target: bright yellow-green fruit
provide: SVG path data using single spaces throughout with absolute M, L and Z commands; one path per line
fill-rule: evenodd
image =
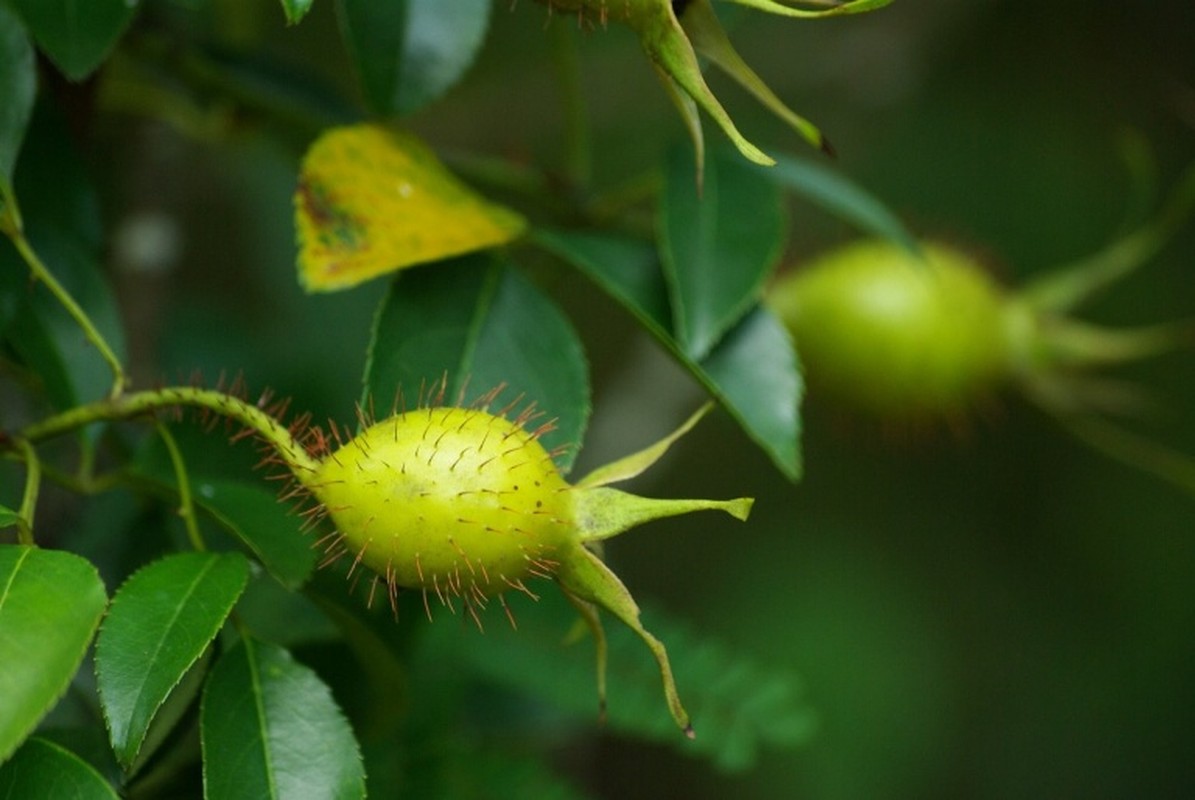
M 641 473 L 699 419 L 704 409 L 659 443 L 592 472 L 576 484 L 567 484 L 534 432 L 480 408 L 432 407 L 399 414 L 371 426 L 317 462 L 290 460 L 296 478 L 309 490 L 337 529 L 328 540 L 328 562 L 351 558 L 351 573 L 362 567 L 372 569 L 385 584 L 392 604 L 399 588 L 416 589 L 450 607 L 459 601 L 481 625 L 477 612 L 512 588 L 532 595 L 524 581 L 530 578 L 552 578 L 558 584 L 591 628 L 597 649 L 599 694 L 604 709 L 605 640 L 596 610 L 604 607 L 641 637 L 657 660 L 669 709 L 678 726 L 692 736 L 688 715 L 680 702 L 664 645 L 642 627 L 638 605 L 618 577 L 603 563 L 592 546 L 649 520 L 712 508 L 745 520 L 752 504 L 748 498 L 727 501 L 642 498 L 607 486 Z
M 486 597 L 503 592 L 531 575 L 550 575 L 558 563 L 560 551 L 573 543 L 571 493 L 542 444 L 517 424 L 477 409 L 438 407 L 409 412 L 375 424 L 323 460 L 311 485 L 343 537 L 343 544 L 359 561 L 398 586 Z

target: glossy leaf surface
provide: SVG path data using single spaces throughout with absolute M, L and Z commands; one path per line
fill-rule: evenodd
M 0 210 L 5 203 L 4 196 L 10 191 L 14 167 L 31 113 L 36 90 L 36 68 L 33 48 L 23 26 L 12 10 L 0 5 L 0 98 L 5 98 L 0 104 Z
M 390 0 L 384 3 L 373 0 L 344 0 L 339 4 L 342 35 L 359 76 L 367 103 L 377 113 L 383 115 L 409 113 L 437 99 L 455 83 L 473 62 L 486 33 L 492 3 L 488 0 Z
M 312 670 L 298 663 L 284 648 L 247 638 L 224 656 L 213 669 L 204 692 L 201 715 L 205 797 L 215 800 L 260 800 L 264 798 L 318 797 L 338 800 L 365 797 L 364 774 L 359 750 L 352 731 L 326 686 Z
M 0 761 L 8 756 L 63 694 L 80 664 L 107 603 L 105 588 L 96 570 L 88 561 L 69 553 L 26 546 L 0 545 L 0 699 Z
M 129 766 L 137 756 L 150 725 L 162 703 L 215 636 L 245 586 L 248 576 L 248 564 L 240 554 L 186 553 L 169 556 L 140 569 L 117 590 L 97 640 L 96 665 L 99 692 L 114 751 L 122 765 Z
M 74 753 L 54 742 L 36 736 L 25 743 L 10 760 L 0 765 L 0 798 L 45 798 L 55 800 L 117 800 L 118 796 L 109 783 L 89 764 Z
M 694 173 L 692 152 L 678 147 L 669 157 L 661 206 L 659 247 L 670 294 L 675 336 L 685 354 L 696 360 L 706 357 L 728 329 L 758 300 L 762 286 L 778 260 L 784 243 L 785 226 L 779 189 L 741 158 L 715 155 L 708 160 L 700 188 Z
M 687 355 L 679 341 L 672 335 L 664 280 L 651 248 L 629 240 L 588 234 L 541 230 L 535 232 L 535 241 L 578 269 L 618 302 L 678 360 L 735 419 L 752 440 L 756 442 L 790 480 L 797 480 L 801 475 L 799 407 L 804 390 L 796 357 L 788 336 L 770 313 L 758 306 L 724 336 L 723 341 L 705 358 L 698 361 Z
M 56 66 L 69 78 L 76 81 L 84 78 L 100 65 L 114 46 L 136 12 L 139 3 L 126 0 L 11 0 L 12 4 L 23 17 L 38 44 Z
M 373 398 L 375 416 L 388 413 L 401 386 L 406 408 L 416 408 L 421 390 L 448 376 L 444 403 L 468 403 L 502 384 L 506 387 L 491 405 L 494 412 L 515 401 L 514 415 L 533 402 L 545 415 L 534 424 L 555 418 L 557 429 L 542 436 L 546 448 L 580 445 L 590 412 L 587 362 L 575 330 L 554 303 L 511 267 L 490 256 L 475 256 L 402 275 L 394 284 L 378 311 L 365 381 L 367 395 Z M 571 465 L 577 448 L 571 447 L 556 460 L 565 469 Z
M 863 232 L 893 240 L 912 252 L 920 252 L 915 237 L 908 231 L 902 222 L 884 203 L 855 183 L 823 163 L 814 160 L 780 155 L 775 166 L 765 170 L 755 169 L 764 178 L 769 179 L 818 206 L 831 215 L 853 225 Z

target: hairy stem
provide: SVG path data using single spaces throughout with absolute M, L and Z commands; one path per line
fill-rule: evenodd
M 245 425 L 273 448 L 300 482 L 305 482 L 318 470 L 318 464 L 284 425 L 257 406 L 221 391 L 186 387 L 167 387 L 159 389 L 125 394 L 75 408 L 33 424 L 22 430 L 20 436 L 30 442 L 48 439 L 97 422 L 125 419 L 181 406 L 204 408 Z

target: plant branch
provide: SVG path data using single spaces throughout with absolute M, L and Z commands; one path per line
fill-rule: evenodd
M 29 267 L 35 280 L 42 282 L 82 329 L 87 340 L 94 346 L 111 369 L 113 374 L 113 385 L 109 395 L 113 398 L 119 396 L 125 389 L 127 380 L 123 367 L 111 347 L 87 314 L 71 295 L 57 280 L 30 245 L 22 229 L 15 225 L 5 226 L 5 231 L 16 248 Z M 10 218 L 17 219 L 15 212 L 9 212 Z
M 156 425 L 157 431 L 167 449 L 175 474 L 179 498 L 178 515 L 182 518 L 188 537 L 194 549 L 199 552 L 206 551 L 206 545 L 198 528 L 189 478 L 184 460 L 175 439 L 165 424 L 158 420 Z
M 28 440 L 19 437 L 15 443 L 21 453 L 26 466 L 26 483 L 21 505 L 18 511 L 17 532 L 19 543 L 25 545 L 34 545 L 33 527 L 41 476 L 40 461 L 34 449 Z
M 259 407 L 222 391 L 201 389 L 193 387 L 165 387 L 158 389 L 120 395 L 69 410 L 26 427 L 19 435 L 30 442 L 52 438 L 96 422 L 126 419 L 182 406 L 198 407 L 237 421 L 253 431 L 276 451 L 299 480 L 304 483 L 318 470 L 318 464 L 285 426 Z
M 576 44 L 576 34 L 572 26 L 556 25 L 553 29 L 553 58 L 562 96 L 564 117 L 565 174 L 576 190 L 588 188 L 592 173 L 592 150 L 588 116 L 581 79 L 581 73 Z

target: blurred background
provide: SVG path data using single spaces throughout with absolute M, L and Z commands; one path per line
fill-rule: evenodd
M 818 719 L 818 734 L 800 751 L 764 754 L 757 771 L 723 776 L 666 748 L 604 738 L 562 757 L 568 770 L 596 796 L 624 798 L 1195 797 L 1195 498 L 1083 447 L 1051 420 L 1011 395 L 966 432 L 884 437 L 820 404 L 814 395 L 804 413 L 804 481 L 789 485 L 723 414 L 703 424 L 635 490 L 665 496 L 756 496 L 750 525 L 665 523 L 610 545 L 608 556 L 633 592 L 719 638 L 798 672 Z M 878 13 L 827 21 L 786 20 L 746 10 L 724 15 L 738 49 L 783 99 L 822 127 L 838 149 L 837 167 L 895 209 L 913 230 L 973 247 L 1009 285 L 1095 250 L 1150 213 L 1195 153 L 1195 6 L 1187 0 L 1111 4 L 1072 0 L 898 0 Z M 305 297 L 296 285 L 290 199 L 302 144 L 242 131 L 220 145 L 117 115 L 104 132 L 119 155 L 105 166 L 117 235 L 114 252 L 139 383 L 231 367 L 324 416 L 350 419 L 380 283 L 337 295 Z M 546 164 L 559 163 L 563 122 L 547 26 L 575 24 L 532 2 L 497 1 L 488 42 L 476 66 L 445 100 L 415 116 L 410 124 L 444 152 L 478 152 Z M 558 273 L 551 287 L 579 328 L 592 360 L 596 411 L 578 471 L 655 440 L 700 402 L 698 389 L 619 309 L 581 279 Z M 631 34 L 616 27 L 580 36 L 580 62 L 594 131 L 595 183 L 609 187 L 653 165 L 684 132 Z M 1086 311 L 1093 320 L 1126 325 L 1195 317 L 1195 226 L 1188 225 L 1160 256 Z M 355 81 L 337 41 L 333 4 L 318 2 L 302 26 L 283 30 L 275 2 L 244 14 L 245 31 L 265 34 L 268 54 L 351 94 Z M 1138 428 L 1195 455 L 1195 359 L 1188 350 L 1121 372 L 1156 395 L 1158 408 Z M 713 86 L 749 137 L 767 148 L 814 155 L 735 86 L 714 76 Z M 794 201 L 787 267 L 853 235 L 848 226 Z M 1156 187 L 1134 176 L 1123 153 L 1128 140 L 1146 144 L 1156 163 Z

